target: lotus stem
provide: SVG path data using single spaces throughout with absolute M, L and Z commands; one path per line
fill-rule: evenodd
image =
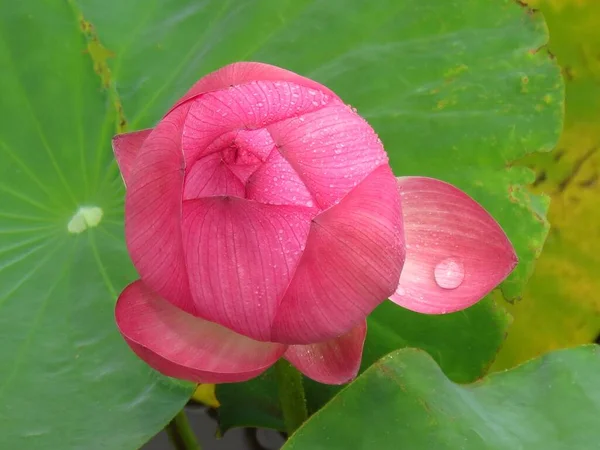
M 165 428 L 171 442 L 176 450 L 201 450 L 201 446 L 197 440 L 195 435 L 190 426 L 184 410 L 181 410 L 171 421 Z
M 302 376 L 292 365 L 282 358 L 275 365 L 275 370 L 278 387 L 279 398 L 288 437 L 292 435 L 297 428 L 306 420 L 308 416 Z

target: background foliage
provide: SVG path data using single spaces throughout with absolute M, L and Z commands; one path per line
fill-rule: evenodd
M 454 183 L 481 202 L 502 223 L 522 260 L 516 273 L 493 295 L 466 311 L 445 316 L 421 316 L 384 303 L 370 319 L 363 369 L 396 348 L 412 346 L 428 351 L 445 375 L 425 355 L 411 351 L 393 357 L 413 370 L 429 372 L 432 392 L 471 392 L 452 383 L 473 381 L 488 371 L 511 321 L 500 305 L 519 298 L 547 234 L 546 199 L 527 190 L 529 182 L 553 197 L 549 243 L 523 301 L 510 310 L 517 318 L 496 367 L 508 367 L 550 348 L 590 341 L 598 330 L 597 248 L 599 228 L 588 219 L 596 216 L 597 175 L 598 45 L 599 8 L 590 0 L 536 1 L 547 15 L 552 35 L 550 45 L 567 78 L 567 125 L 557 152 L 541 155 L 555 146 L 562 120 L 562 81 L 556 64 L 546 52 L 547 31 L 541 15 L 513 0 L 415 0 L 367 2 L 356 0 L 129 0 L 29 0 L 0 3 L 0 83 L 3 93 L 0 105 L 0 378 L 0 448 L 135 449 L 162 427 L 190 397 L 194 386 L 162 377 L 137 360 L 124 344 L 113 323 L 113 305 L 119 290 L 137 277 L 127 257 L 122 234 L 123 186 L 109 145 L 112 134 L 153 126 L 170 105 L 201 75 L 236 60 L 256 60 L 280 65 L 327 84 L 371 122 L 386 146 L 396 175 L 430 175 Z M 282 426 L 271 374 L 267 374 L 248 383 L 218 387 L 222 429 L 238 425 Z M 572 361 L 583 374 L 596 369 L 595 351 L 587 349 L 549 358 L 565 395 L 588 384 L 568 384 L 566 362 Z M 536 363 L 490 380 L 491 392 L 504 392 L 504 379 L 528 387 L 546 376 Z M 319 409 L 339 389 L 306 383 L 311 411 Z M 331 411 L 352 392 L 359 392 L 390 359 L 375 366 L 326 408 Z M 324 409 L 305 428 L 314 431 L 330 415 Z M 535 176 L 515 161 L 523 161 L 537 170 Z M 535 403 L 541 411 L 549 404 Z
M 600 336 L 600 211 L 598 207 L 600 196 L 600 151 L 600 3 L 594 0 L 536 0 L 529 2 L 544 14 L 550 31 L 549 49 L 556 57 L 562 69 L 566 87 L 566 112 L 564 129 L 557 147 L 552 153 L 530 156 L 523 162 L 536 170 L 535 191 L 548 193 L 552 199 L 548 217 L 552 226 L 543 252 L 537 263 L 535 272 L 524 292 L 523 300 L 508 309 L 515 319 L 494 369 L 507 368 L 550 350 L 591 342 Z

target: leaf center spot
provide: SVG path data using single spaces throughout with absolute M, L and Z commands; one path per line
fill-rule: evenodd
M 96 227 L 101 221 L 103 215 L 103 211 L 100 207 L 94 206 L 82 206 L 75 213 L 67 224 L 67 229 L 69 233 L 78 234 L 86 230 L 86 229 Z

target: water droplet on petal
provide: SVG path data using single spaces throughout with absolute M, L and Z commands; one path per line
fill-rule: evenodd
M 399 296 L 404 296 L 406 294 L 406 290 L 405 289 L 400 287 L 400 289 L 399 287 L 397 291 L 396 291 Z
M 462 284 L 465 275 L 464 270 L 464 265 L 459 261 L 453 258 L 447 258 L 438 263 L 435 267 L 434 272 L 434 278 L 439 287 L 450 290 L 458 288 Z

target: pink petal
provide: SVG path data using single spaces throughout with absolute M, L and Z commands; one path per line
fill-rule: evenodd
M 199 315 L 252 338 L 263 341 L 271 339 L 271 326 L 280 300 L 292 277 L 305 244 L 313 214 L 309 208 L 266 205 L 234 197 L 212 197 L 185 201 L 183 205 L 183 231 L 187 265 L 191 288 Z
M 246 198 L 263 203 L 274 204 L 292 204 L 303 206 L 313 207 L 315 203 L 312 196 L 297 173 L 286 159 L 281 155 L 279 151 L 275 150 L 270 155 L 268 160 L 250 177 L 246 186 Z
M 184 106 L 174 111 L 162 120 L 148 137 L 140 150 L 130 174 L 125 206 L 125 233 L 127 246 L 132 260 L 142 279 L 150 288 L 169 301 L 190 313 L 194 314 L 194 308 L 189 289 L 181 238 L 181 202 L 184 176 L 182 168 L 183 160 L 181 149 L 181 132 L 188 108 Z
M 333 101 L 340 102 L 330 95 L 288 82 L 270 81 L 255 81 L 250 83 L 219 91 L 208 93 L 191 102 L 190 113 L 184 130 L 183 149 L 187 166 L 208 153 L 219 149 L 214 142 L 221 139 L 225 133 L 243 130 L 256 130 L 293 116 L 300 116 L 322 108 Z
M 253 153 L 259 160 L 264 162 L 275 147 L 275 143 L 266 129 L 259 129 L 257 130 L 238 130 L 235 135 L 234 142 L 237 148 L 245 151 L 248 153 Z
M 184 188 L 184 198 L 185 200 L 216 195 L 228 195 L 240 197 L 244 197 L 245 191 L 245 186 L 223 161 L 220 153 L 213 153 L 198 160 L 186 174 Z
M 349 382 L 356 377 L 360 367 L 367 327 L 366 320 L 344 335 L 324 342 L 306 345 L 295 345 L 289 346 L 284 355 L 286 359 L 305 375 L 318 382 L 328 384 L 341 384 Z
M 113 151 L 116 159 L 123 179 L 126 185 L 130 174 L 130 172 L 137 154 L 143 143 L 152 131 L 152 128 L 139 131 L 117 135 L 112 140 Z
M 121 294 L 118 300 L 115 313 L 117 324 L 126 341 L 137 355 L 151 366 L 165 375 L 200 383 L 216 383 L 245 381 L 260 374 L 275 362 L 285 352 L 285 346 L 279 344 L 259 342 L 237 334 L 219 325 L 190 315 L 180 310 L 156 294 L 139 279 L 127 287 Z
M 220 177 L 221 169 L 229 169 L 222 176 L 228 179 L 227 172 L 234 175 L 239 179 L 239 184 L 242 188 L 249 178 L 269 155 L 276 145 L 267 130 L 261 129 L 259 130 L 240 130 L 230 131 L 221 135 L 202 151 L 202 156 L 186 168 L 188 172 L 194 172 L 193 176 L 187 175 L 185 189 L 195 192 L 204 190 L 207 184 L 206 191 L 213 194 L 195 195 L 187 195 L 186 198 L 195 198 L 200 196 L 217 195 L 238 195 L 237 188 L 230 192 L 225 185 L 225 190 L 219 190 L 220 182 L 214 182 L 209 179 L 217 169 L 216 177 Z M 193 185 L 188 187 L 188 180 Z
M 372 310 L 395 291 L 404 259 L 404 251 L 402 235 L 402 217 L 396 181 L 389 166 L 385 165 L 378 168 L 353 190 L 337 205 L 322 213 L 313 220 L 305 251 L 291 283 L 280 305 L 274 325 L 273 341 L 291 344 L 307 344 L 324 341 L 341 335 L 361 323 Z
M 289 82 L 312 89 L 324 92 L 333 97 L 337 98 L 337 95 L 326 87 L 310 79 L 301 76 L 293 72 L 268 64 L 253 62 L 239 62 L 228 65 L 205 76 L 198 81 L 173 107 L 174 108 L 186 101 L 192 98 L 208 92 L 225 89 L 235 86 L 255 81 L 268 81 Z
M 335 101 L 317 111 L 271 124 L 268 129 L 283 155 L 302 179 L 320 207 L 324 209 L 333 205 L 337 202 L 376 168 L 387 162 L 387 156 L 379 139 L 371 127 L 349 107 L 339 102 Z
M 401 191 L 406 247 L 406 260 L 396 293 L 389 298 L 403 307 L 418 312 L 430 314 L 448 313 L 464 309 L 477 302 L 508 276 L 517 263 L 517 257 L 511 244 L 500 226 L 483 208 L 466 194 L 449 184 L 435 179 L 420 177 L 398 177 L 398 184 Z

